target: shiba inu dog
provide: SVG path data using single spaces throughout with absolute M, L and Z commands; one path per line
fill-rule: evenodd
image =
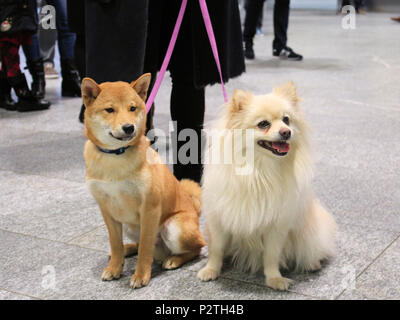
M 150 74 L 145 74 L 131 84 L 124 82 L 107 82 L 99 85 L 91 79 L 85 78 L 82 82 L 82 95 L 85 106 L 85 134 L 88 139 L 85 145 L 84 154 L 86 169 L 86 180 L 92 194 L 98 203 L 108 230 L 111 250 L 111 256 L 109 264 L 102 273 L 102 280 L 118 279 L 121 274 L 125 256 L 138 253 L 138 261 L 135 272 L 130 281 L 131 287 L 138 288 L 147 285 L 150 279 L 153 259 L 161 260 L 165 269 L 173 269 L 198 256 L 205 243 L 199 229 L 199 217 L 201 210 L 201 187 L 196 183 L 187 179 L 178 182 L 166 165 L 162 163 L 158 153 L 149 147 L 149 142 L 145 135 L 146 118 L 145 101 L 150 80 Z M 124 245 L 122 240 L 123 228 L 127 232 L 129 237 L 134 238 L 134 243 Z
M 287 83 L 267 95 L 255 96 L 249 92 L 235 91 L 222 116 L 215 122 L 214 129 L 225 130 L 224 141 L 230 141 L 233 129 L 252 130 L 255 136 L 250 145 L 254 149 L 253 170 L 246 175 L 236 175 L 235 164 L 209 164 L 205 166 L 203 180 L 203 200 L 209 234 L 209 257 L 206 266 L 198 272 L 198 277 L 205 281 L 216 279 L 220 273 L 224 257 L 229 255 L 240 269 L 255 272 L 263 268 L 266 279 L 266 285 L 276 290 L 287 290 L 291 281 L 281 276 L 280 267 L 286 268 L 293 266 L 298 270 L 306 270 L 313 271 L 321 268 L 321 261 L 334 253 L 336 224 L 332 216 L 319 203 L 312 190 L 312 169 L 309 151 L 308 131 L 306 123 L 298 106 L 298 99 L 295 86 L 291 83 Z M 211 143 L 209 153 L 220 150 L 212 150 L 221 146 Z M 232 155 L 243 150 L 231 150 Z

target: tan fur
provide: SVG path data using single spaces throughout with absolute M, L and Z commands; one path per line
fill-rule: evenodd
M 206 215 L 209 234 L 209 257 L 206 266 L 198 272 L 198 277 L 204 281 L 216 279 L 220 273 L 224 256 L 230 256 L 234 264 L 241 270 L 255 272 L 263 268 L 266 279 L 266 285 L 277 290 L 287 290 L 292 280 L 282 277 L 279 268 L 293 266 L 300 271 L 313 271 L 321 267 L 320 261 L 334 254 L 336 225 L 332 215 L 321 206 L 313 193 L 312 182 L 313 173 L 309 150 L 308 127 L 297 105 L 299 100 L 293 83 L 288 83 L 275 89 L 269 94 L 257 96 L 240 90 L 235 91 L 223 114 L 216 122 L 213 129 L 225 130 L 223 135 L 224 143 L 231 139 L 233 130 L 251 130 L 255 135 L 251 145 L 254 149 L 253 170 L 245 175 L 237 175 L 235 161 L 231 164 L 205 164 L 203 179 L 203 209 Z M 259 145 L 262 141 L 273 142 L 282 141 L 281 130 L 288 130 L 292 133 L 290 139 L 286 141 L 290 148 L 286 155 L 278 155 Z M 209 153 L 220 152 L 221 145 L 211 143 Z M 231 154 L 239 153 L 229 142 L 231 146 Z M 258 125 L 268 120 L 268 127 Z
M 130 84 L 123 82 L 107 82 L 99 85 L 87 77 L 82 82 L 82 96 L 86 107 L 85 118 L 85 133 L 88 140 L 85 145 L 84 154 L 86 166 L 86 179 L 92 193 L 98 203 L 108 230 L 111 249 L 111 258 L 102 275 L 103 280 L 119 279 L 122 269 L 125 255 L 133 254 L 138 250 L 138 262 L 130 283 L 134 289 L 148 284 L 151 274 L 151 267 L 155 251 L 166 251 L 167 257 L 164 261 L 164 267 L 168 269 L 175 268 L 197 256 L 205 243 L 199 229 L 198 217 L 200 192 L 197 184 L 191 181 L 186 181 L 179 183 L 155 151 L 149 147 L 149 142 L 144 134 L 146 121 L 145 100 L 150 79 L 150 74 L 146 74 Z M 123 245 L 122 237 L 123 229 L 132 234 L 138 234 L 138 243 Z M 121 127 L 126 124 L 135 125 L 135 136 L 127 138 Z M 102 153 L 97 147 L 111 150 L 129 146 L 123 154 L 119 155 Z M 106 108 L 113 108 L 114 112 L 108 113 Z M 118 140 L 114 137 L 129 139 L 125 141 Z M 137 108 L 133 111 L 129 110 L 132 106 Z
M 202 202 L 201 204 L 202 191 L 200 186 L 195 182 L 191 180 L 187 179 L 184 179 L 180 181 L 180 182 L 183 189 L 186 190 L 191 197 L 193 201 L 193 204 L 195 208 L 198 215 L 200 216 L 201 214 L 201 210 Z

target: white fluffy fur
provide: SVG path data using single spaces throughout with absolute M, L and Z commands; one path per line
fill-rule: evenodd
M 312 168 L 310 158 L 306 124 L 300 111 L 296 105 L 298 101 L 294 85 L 290 83 L 276 89 L 269 95 L 257 96 L 237 90 L 226 107 L 224 113 L 213 126 L 214 129 L 228 129 L 224 136 L 224 142 L 232 139 L 232 129 L 254 129 L 254 171 L 247 175 L 236 175 L 236 164 L 209 164 L 205 166 L 203 180 L 203 210 L 206 214 L 209 237 L 209 259 L 207 265 L 199 272 L 198 277 L 203 280 L 211 280 L 219 276 L 224 256 L 231 256 L 234 263 L 240 269 L 255 272 L 263 268 L 267 279 L 267 285 L 275 289 L 286 290 L 291 280 L 282 277 L 278 268 L 292 266 L 299 270 L 315 270 L 320 268 L 320 261 L 333 254 L 336 225 L 331 215 L 319 203 L 315 198 L 312 189 Z M 285 115 L 289 116 L 292 135 L 290 142 L 290 150 L 286 156 L 280 157 L 257 145 L 257 141 L 265 136 L 272 140 L 281 123 L 278 118 Z M 257 123 L 266 116 L 279 120 L 273 121 L 268 133 L 262 132 L 257 127 Z M 209 154 L 214 150 L 212 142 L 209 146 Z M 232 150 L 233 155 L 244 150 Z

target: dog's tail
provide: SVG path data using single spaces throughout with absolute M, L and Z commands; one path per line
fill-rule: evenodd
M 190 196 L 193 202 L 193 204 L 198 215 L 199 216 L 201 215 L 202 199 L 202 190 L 199 184 L 191 180 L 187 179 L 181 179 L 180 183 L 182 187 Z

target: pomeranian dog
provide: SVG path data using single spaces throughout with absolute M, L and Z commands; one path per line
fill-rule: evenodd
M 298 105 L 298 99 L 295 86 L 291 82 L 274 89 L 272 93 L 258 96 L 239 90 L 235 91 L 223 114 L 216 122 L 213 128 L 223 132 L 224 147 L 232 145 L 231 154 L 239 154 L 248 148 L 253 150 L 253 169 L 247 174 L 237 174 L 235 160 L 232 164 L 210 163 L 205 166 L 203 180 L 203 209 L 206 214 L 209 237 L 209 255 L 207 264 L 198 273 L 198 278 L 205 281 L 216 279 L 219 275 L 225 257 L 231 257 L 235 265 L 244 271 L 256 272 L 263 269 L 268 287 L 278 290 L 288 290 L 291 280 L 281 276 L 280 268 L 294 268 L 300 271 L 314 271 L 321 268 L 321 261 L 334 254 L 336 226 L 334 219 L 319 203 L 312 191 L 312 169 L 309 151 L 308 128 Z M 235 144 L 229 144 L 234 129 L 243 130 L 252 130 L 254 139 L 239 150 L 234 150 Z M 222 144 L 214 144 L 214 139 L 209 145 L 208 153 L 218 153 Z
M 146 123 L 145 101 L 150 81 L 150 74 L 145 74 L 131 84 L 124 82 L 106 82 L 99 85 L 89 77 L 82 80 L 82 95 L 85 106 L 85 134 L 88 139 L 85 145 L 84 154 L 86 169 L 86 180 L 92 194 L 98 203 L 109 234 L 111 253 L 110 262 L 101 275 L 102 280 L 119 279 L 123 268 L 124 257 L 138 252 L 138 260 L 135 272 L 130 281 L 131 287 L 138 288 L 147 285 L 150 279 L 153 259 L 161 260 L 165 269 L 173 269 L 198 256 L 205 243 L 199 229 L 199 217 L 201 210 L 201 187 L 196 183 L 189 180 L 178 181 L 161 159 L 156 151 L 149 147 L 149 140 L 145 137 Z M 136 242 L 123 245 L 123 230 L 127 230 L 127 235 Z

